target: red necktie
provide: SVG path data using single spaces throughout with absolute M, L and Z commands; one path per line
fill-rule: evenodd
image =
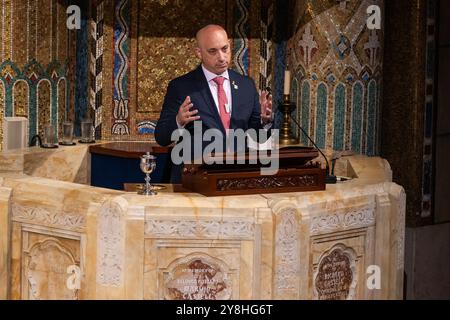
M 220 113 L 221 120 L 225 129 L 226 130 L 230 128 L 230 120 L 231 116 L 230 113 L 227 113 L 225 105 L 229 102 L 228 101 L 223 85 L 225 78 L 221 76 L 216 77 L 212 80 L 217 84 L 218 88 L 218 101 Z

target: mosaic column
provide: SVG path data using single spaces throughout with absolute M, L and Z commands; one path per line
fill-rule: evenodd
M 370 5 L 377 5 L 383 11 L 384 0 L 345 0 L 327 1 L 303 0 L 296 3 L 295 15 L 299 19 L 295 33 L 288 43 L 287 56 L 288 65 L 294 75 L 292 82 L 292 96 L 297 105 L 296 117 L 302 126 L 316 142 L 319 147 L 338 151 L 351 150 L 360 154 L 375 155 L 379 153 L 379 141 L 378 137 L 380 114 L 380 92 L 382 77 L 382 64 L 383 34 L 382 30 L 370 30 L 367 26 L 367 10 Z M 301 142 L 308 145 L 307 138 L 299 133 Z
M 104 40 L 103 34 L 104 22 L 104 4 L 103 0 L 92 1 L 91 13 L 92 17 L 91 26 L 91 52 L 90 65 L 91 63 L 90 72 L 90 97 L 89 97 L 91 109 L 93 110 L 94 116 L 95 138 L 100 140 L 102 131 L 102 120 L 103 106 L 102 102 L 103 90 L 103 54 L 104 48 L 103 44 Z

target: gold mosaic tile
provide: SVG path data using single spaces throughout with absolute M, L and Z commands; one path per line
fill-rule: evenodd
M 57 36 L 56 47 L 56 56 L 58 61 L 64 63 L 68 57 L 67 56 L 67 37 L 68 31 L 66 25 L 67 14 L 66 13 L 66 9 L 58 0 L 57 5 L 57 12 L 58 28 L 56 36 Z
M 51 10 L 52 0 L 35 0 L 38 2 L 37 23 L 37 51 L 36 53 L 37 59 L 42 65 L 47 66 L 51 61 L 51 49 L 53 45 L 52 32 L 52 27 Z
M 226 20 L 226 1 L 218 3 L 214 0 L 203 1 L 200 5 L 196 0 L 181 1 L 176 5 L 162 5 L 158 2 L 147 0 L 141 0 L 139 9 L 137 63 L 138 67 L 137 78 L 138 87 L 137 112 L 147 112 L 149 117 L 158 119 L 167 86 L 170 80 L 194 69 L 200 62 L 194 55 L 195 42 L 194 38 L 197 30 L 201 27 L 210 23 L 223 24 Z
M 50 124 L 51 119 L 50 116 L 51 105 L 50 101 L 51 97 L 51 90 L 50 81 L 44 80 L 39 83 L 37 91 L 37 95 L 38 99 L 37 100 L 38 108 L 37 112 L 38 118 L 38 130 L 39 134 L 43 135 L 43 129 L 45 125 Z
M 114 46 L 113 41 L 113 36 L 114 14 L 114 1 L 104 1 L 104 45 L 105 51 L 103 57 L 103 79 L 105 79 L 104 83 L 109 83 L 105 80 L 109 78 L 111 85 L 106 85 L 103 87 L 102 102 L 104 108 L 103 111 L 102 138 L 107 139 L 111 139 L 111 127 L 113 100 L 113 87 L 112 83 L 113 75 L 113 51 Z
M 56 60 L 56 51 L 57 45 L 56 38 L 58 25 L 57 24 L 57 0 L 50 0 L 51 2 L 51 20 L 48 22 L 51 23 L 52 28 L 51 29 L 51 37 L 52 41 L 51 50 L 51 54 L 52 60 Z
M 294 25 L 299 26 L 304 25 L 313 19 L 317 15 L 337 4 L 335 0 L 295 0 L 294 13 L 293 15 L 294 19 Z
M 5 8 L 4 17 L 4 22 L 2 39 L 3 51 L 3 59 L 6 60 L 11 59 L 11 41 L 12 37 L 11 30 L 11 5 L 13 0 L 4 0 L 3 3 L 3 7 Z
M 27 44 L 29 52 L 29 56 L 31 60 L 31 58 L 36 58 L 37 56 L 36 50 L 37 48 L 37 40 L 38 42 L 37 35 L 37 13 L 38 1 L 32 1 L 29 6 L 28 9 L 28 15 L 29 19 L 28 21 L 29 27 L 28 25 L 29 32 L 27 35 Z
M 27 22 L 27 1 L 19 1 L 15 0 L 17 1 L 13 1 L 13 51 L 13 55 L 12 59 L 18 68 L 23 69 L 27 61 Z
M 62 78 L 58 83 L 58 131 L 61 136 L 62 124 L 66 119 L 66 81 Z
M 29 90 L 28 83 L 23 80 L 19 81 L 18 81 L 14 84 L 13 91 L 14 112 L 14 116 L 21 117 L 28 117 L 28 109 L 29 103 L 28 99 L 29 95 Z

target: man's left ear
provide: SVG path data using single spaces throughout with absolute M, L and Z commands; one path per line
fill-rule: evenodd
M 200 48 L 196 47 L 194 50 L 197 57 L 200 59 L 202 58 L 201 53 L 201 52 Z

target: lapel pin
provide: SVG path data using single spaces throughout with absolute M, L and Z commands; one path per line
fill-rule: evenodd
M 238 89 L 238 85 L 236 85 L 235 81 L 232 81 L 233 88 L 236 90 Z

